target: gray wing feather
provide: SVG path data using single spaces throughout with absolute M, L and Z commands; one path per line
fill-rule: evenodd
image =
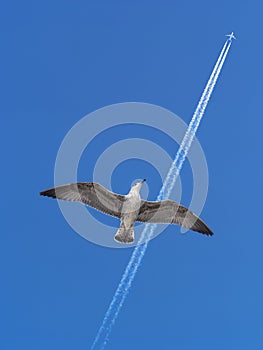
M 142 200 L 140 210 L 136 221 L 143 222 L 156 223 L 160 223 L 177 224 L 186 228 L 208 235 L 213 235 L 213 233 L 205 223 L 197 216 L 187 208 L 173 201 L 169 200 L 165 200 L 157 202 L 151 202 Z
M 40 192 L 40 195 L 46 196 L 63 200 L 80 202 L 90 206 L 106 214 L 120 218 L 121 214 L 122 207 L 125 200 L 124 196 L 114 193 L 108 190 L 101 185 L 97 183 L 89 182 L 81 182 L 77 183 L 74 183 L 53 188 Z

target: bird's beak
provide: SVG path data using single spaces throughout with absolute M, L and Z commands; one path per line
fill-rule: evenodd
M 142 183 L 146 182 L 146 179 L 144 179 L 140 182 Z

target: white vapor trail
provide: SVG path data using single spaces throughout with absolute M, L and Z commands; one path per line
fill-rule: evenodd
M 103 350 L 108 342 L 109 336 L 125 300 L 129 292 L 132 282 L 141 263 L 151 238 L 157 225 L 155 224 L 146 224 L 137 246 L 135 248 L 130 259 L 108 309 L 92 345 L 90 350 L 95 350 L 95 348 Z M 171 192 L 185 160 L 206 108 L 226 58 L 231 45 L 231 41 L 227 40 L 223 47 L 204 90 L 181 144 L 173 162 L 169 170 L 163 185 L 157 198 L 157 200 L 167 199 Z M 146 239 L 145 243 L 139 244 Z

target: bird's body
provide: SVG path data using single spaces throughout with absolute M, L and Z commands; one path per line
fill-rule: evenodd
M 138 216 L 141 204 L 140 190 L 142 185 L 144 181 L 138 183 L 133 186 L 130 191 L 125 197 L 125 201 L 124 201 L 121 213 L 121 220 L 120 227 L 117 232 L 115 236 L 115 240 L 122 243 L 134 243 L 134 224 Z
M 133 184 L 128 194 L 124 196 L 109 191 L 98 183 L 88 182 L 76 183 L 60 186 L 41 192 L 41 195 L 69 201 L 77 201 L 90 206 L 106 214 L 116 217 L 120 219 L 120 226 L 115 236 L 115 240 L 121 243 L 129 244 L 134 242 L 134 223 L 137 221 L 147 223 L 158 223 L 177 224 L 192 230 L 208 235 L 214 235 L 204 222 L 188 209 L 171 200 L 166 200 L 155 202 L 145 201 L 140 198 L 140 190 L 145 180 Z

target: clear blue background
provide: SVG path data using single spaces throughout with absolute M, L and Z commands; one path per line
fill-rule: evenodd
M 172 110 L 188 123 L 227 34 L 233 30 L 238 39 L 233 45 L 197 135 L 207 156 L 210 179 L 209 195 L 202 216 L 215 232 L 213 239 L 192 233 L 180 235 L 178 227 L 170 227 L 150 244 L 141 268 L 111 336 L 108 349 L 262 349 L 262 294 L 262 189 L 262 54 L 261 41 L 262 4 L 258 1 L 67 1 L 58 1 L 11 1 L 3 3 L 0 11 L 1 41 L 1 148 L 2 154 L 1 219 L 1 327 L 0 348 L 4 350 L 29 349 L 89 349 L 131 253 L 131 249 L 115 250 L 94 245 L 73 232 L 61 214 L 56 202 L 39 197 L 39 191 L 52 186 L 54 162 L 58 148 L 67 131 L 84 115 L 108 104 L 130 101 L 150 102 Z M 146 164 L 142 175 L 139 166 L 127 163 L 117 169 L 113 178 L 113 186 L 116 191 L 127 192 L 131 177 L 148 177 L 152 199 L 160 189 L 160 180 L 152 168 Z M 191 193 L 191 178 L 187 163 L 182 174 L 185 205 Z M 91 180 L 82 170 L 81 181 Z M 94 164 L 85 157 L 87 170 Z M 127 183 L 121 178 L 127 174 Z

